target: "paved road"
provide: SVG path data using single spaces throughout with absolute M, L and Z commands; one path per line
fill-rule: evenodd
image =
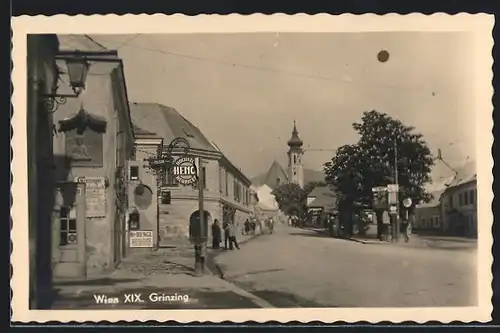
M 215 259 L 224 272 L 224 278 L 262 298 L 277 307 L 315 307 L 319 306 L 336 307 L 388 307 L 407 306 L 411 307 L 432 306 L 471 306 L 477 304 L 476 285 L 476 252 L 475 248 L 454 250 L 446 249 L 406 247 L 397 245 L 365 244 L 326 237 L 314 231 L 290 228 L 281 225 L 275 234 L 262 236 L 244 245 L 241 250 L 222 254 Z

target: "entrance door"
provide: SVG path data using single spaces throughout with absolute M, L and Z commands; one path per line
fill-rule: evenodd
M 86 273 L 85 223 L 85 185 L 81 183 L 68 182 L 66 183 L 58 183 L 56 187 L 55 204 L 53 214 L 53 223 L 52 227 L 53 233 L 53 244 L 52 248 L 53 256 L 54 278 L 85 277 Z

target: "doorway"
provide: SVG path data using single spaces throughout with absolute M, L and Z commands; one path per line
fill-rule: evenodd
M 70 182 L 56 183 L 55 203 L 53 212 L 52 227 L 53 234 L 52 251 L 53 272 L 54 278 L 73 278 L 86 276 L 86 258 L 85 235 L 85 185 L 81 183 Z

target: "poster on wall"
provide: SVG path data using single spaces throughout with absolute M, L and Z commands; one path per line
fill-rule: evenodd
M 94 131 L 90 129 L 86 129 L 82 134 L 78 134 L 76 130 L 73 130 L 66 132 L 66 154 L 70 160 L 72 166 L 89 167 L 103 167 L 103 134 Z
M 153 246 L 153 231 L 150 231 L 139 230 L 135 231 L 129 231 L 129 246 L 132 248 L 152 248 Z
M 85 184 L 86 218 L 106 217 L 106 206 L 105 177 L 80 177 L 77 181 Z

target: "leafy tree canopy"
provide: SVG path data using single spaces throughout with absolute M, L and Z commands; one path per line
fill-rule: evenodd
M 283 184 L 273 190 L 272 194 L 274 195 L 279 207 L 281 211 L 288 215 L 303 215 L 305 212 L 305 207 L 307 195 L 305 191 L 299 185 L 292 183 L 287 184 Z
M 414 202 L 422 201 L 427 202 L 433 197 L 424 190 L 424 184 L 431 181 L 430 174 L 434 159 L 422 134 L 416 133 L 414 127 L 404 125 L 401 121 L 392 118 L 386 114 L 374 111 L 364 112 L 361 121 L 352 125 L 354 130 L 360 135 L 359 141 L 352 145 L 346 145 L 339 147 L 331 160 L 324 165 L 324 170 L 326 174 L 326 182 L 338 192 L 341 200 L 352 203 L 357 202 L 365 206 L 370 206 L 372 199 L 372 187 L 383 186 L 395 182 L 395 167 L 397 163 L 398 181 L 401 190 L 400 197 L 411 197 Z

